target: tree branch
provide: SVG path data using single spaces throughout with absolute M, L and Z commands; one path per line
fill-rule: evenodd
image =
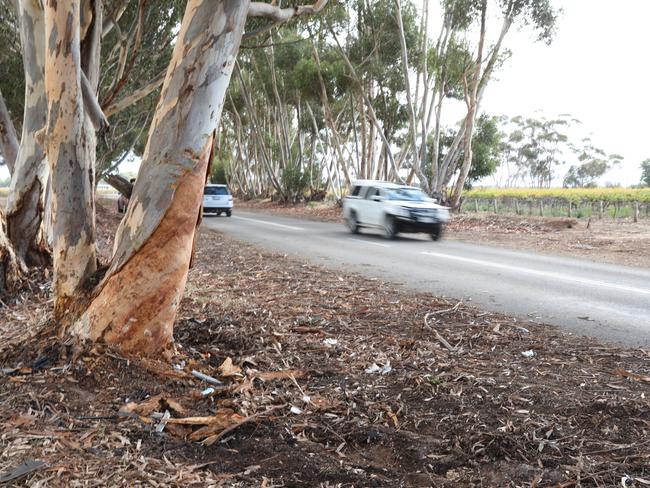
M 305 15 L 317 14 L 327 5 L 329 0 L 317 0 L 314 4 L 310 5 L 299 6 L 284 8 L 279 7 L 273 3 L 257 2 L 251 2 L 248 12 L 248 17 L 263 17 L 271 19 L 276 24 L 284 23 L 293 18 Z
M 107 118 L 98 102 L 97 97 L 92 88 L 90 82 L 82 69 L 81 74 L 81 85 L 84 107 L 96 131 L 104 131 L 109 125 Z
M 134 184 L 122 176 L 118 174 L 107 174 L 103 176 L 103 180 L 119 192 L 119 193 L 127 198 L 130 198 L 132 193 L 133 188 Z
M 147 96 L 161 86 L 165 77 L 165 73 L 163 72 L 155 79 L 146 85 L 136 90 L 129 95 L 104 107 L 104 111 L 107 117 L 119 113 Z

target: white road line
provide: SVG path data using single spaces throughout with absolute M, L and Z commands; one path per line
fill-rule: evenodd
M 369 244 L 386 248 L 390 248 L 391 247 L 390 245 L 374 242 L 367 240 L 358 239 L 354 238 L 350 238 L 350 240 L 357 242 L 363 243 L 365 244 Z
M 441 253 L 422 251 L 420 254 L 470 263 L 485 266 L 521 273 L 576 283 L 636 293 L 650 295 L 650 289 L 646 289 L 589 279 L 572 277 L 563 274 L 543 271 L 503 264 L 462 257 Z
M 254 219 L 242 217 L 240 216 L 233 216 L 233 218 L 244 220 L 261 224 L 266 225 L 274 226 L 291 230 L 301 231 L 305 229 L 304 228 L 275 223 L 271 222 Z

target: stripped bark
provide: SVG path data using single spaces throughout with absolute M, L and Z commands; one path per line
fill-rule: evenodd
M 46 189 L 49 176 L 49 169 L 43 149 L 36 139 L 36 135 L 42 132 L 45 126 L 47 114 L 47 103 L 44 84 L 45 46 L 45 28 L 43 10 L 33 1 L 20 1 L 17 6 L 17 11 L 23 55 L 25 79 L 25 99 L 21 140 L 12 177 L 6 208 L 7 237 L 13 245 L 18 258 L 31 266 L 43 266 L 49 264 L 51 259 L 49 249 L 44 236 L 43 227 Z
M 54 264 L 53 286 L 55 295 L 55 315 L 60 318 L 66 313 L 70 304 L 81 294 L 96 270 L 96 254 L 94 240 L 94 222 L 93 177 L 94 147 L 88 136 L 95 137 L 83 111 L 81 83 L 80 24 L 80 0 L 48 0 L 45 4 L 45 29 L 47 40 L 45 51 L 45 90 L 48 101 L 47 122 L 45 136 L 47 152 L 52 169 Z
M 173 323 L 183 292 L 189 267 L 197 220 L 199 215 L 212 141 L 212 132 L 219 122 L 224 100 L 241 39 L 249 2 L 236 0 L 189 0 L 154 119 L 127 215 L 118 230 L 112 264 L 88 308 L 72 328 L 70 333 L 82 339 L 100 340 L 127 352 L 154 354 L 168 347 L 172 341 Z

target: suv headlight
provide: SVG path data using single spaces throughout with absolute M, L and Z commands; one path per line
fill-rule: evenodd
M 411 216 L 410 209 L 407 207 L 402 207 L 397 207 L 396 211 L 396 215 L 402 217 L 410 218 Z

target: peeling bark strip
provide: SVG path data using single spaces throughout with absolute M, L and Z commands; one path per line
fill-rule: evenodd
M 173 325 L 178 307 L 182 299 L 190 264 L 198 211 L 200 207 L 212 140 L 210 138 L 194 169 L 180 180 L 170 207 L 161 223 L 139 251 L 120 270 L 106 281 L 104 287 L 75 326 L 73 333 L 84 339 L 108 343 L 126 352 L 149 354 L 158 353 L 173 341 Z
M 94 238 L 93 170 L 92 166 L 94 146 L 87 141 L 88 130 L 84 129 L 85 122 L 81 89 L 79 0 L 47 0 L 45 4 L 45 30 L 46 36 L 45 59 L 45 90 L 48 101 L 46 140 L 47 154 L 52 167 L 54 266 L 55 313 L 60 317 L 65 313 L 69 301 L 74 298 L 87 283 L 88 279 L 96 270 L 96 260 Z
M 13 245 L 18 258 L 33 266 L 43 266 L 50 263 L 50 255 L 42 229 L 45 194 L 49 171 L 43 148 L 36 142 L 35 135 L 44 129 L 47 115 L 47 104 L 44 85 L 45 41 L 44 11 L 33 1 L 19 1 L 17 5 L 17 13 L 20 31 L 25 77 L 25 98 L 22 135 L 7 201 L 7 236 Z
M 173 323 L 185 286 L 212 140 L 211 134 L 219 122 L 226 92 L 241 39 L 249 2 L 237 0 L 189 0 L 187 6 L 151 128 L 141 167 L 133 192 L 128 211 L 118 230 L 112 264 L 96 296 L 70 332 L 83 339 L 102 340 L 128 352 L 153 354 L 167 347 L 173 338 Z

